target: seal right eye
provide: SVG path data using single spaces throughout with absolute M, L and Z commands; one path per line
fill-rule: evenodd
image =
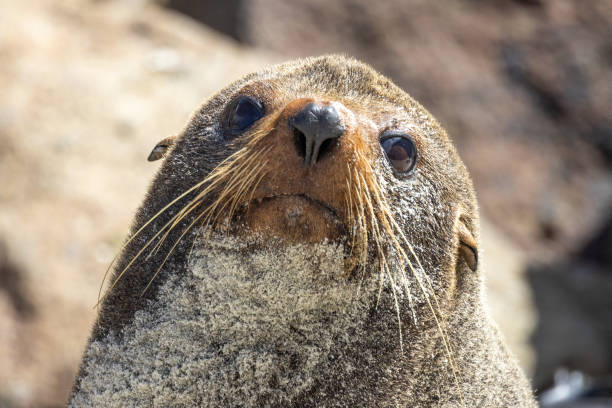
M 401 175 L 408 175 L 414 168 L 417 161 L 417 148 L 415 143 L 409 136 L 402 133 L 390 132 L 385 134 L 381 140 L 381 145 L 387 159 L 397 173 Z
M 235 136 L 241 133 L 250 127 L 251 125 L 264 116 L 264 107 L 261 102 L 248 96 L 239 96 L 231 103 L 227 114 L 226 129 L 230 136 Z

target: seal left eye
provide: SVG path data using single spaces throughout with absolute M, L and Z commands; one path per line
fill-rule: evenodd
M 230 108 L 228 112 L 226 125 L 228 133 L 232 136 L 235 136 L 241 133 L 251 126 L 251 125 L 264 116 L 264 108 L 261 102 L 248 96 L 239 96 L 230 104 Z
M 385 153 L 386 158 L 397 172 L 403 175 L 407 174 L 413 170 L 417 161 L 417 149 L 413 140 L 407 135 L 400 133 L 391 132 L 384 135 L 381 141 L 381 145 Z

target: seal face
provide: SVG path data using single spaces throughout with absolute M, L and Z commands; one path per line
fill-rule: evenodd
M 158 143 L 149 160 L 166 157 L 134 222 L 132 233 L 118 257 L 69 405 L 279 406 L 536 406 L 530 390 L 482 305 L 482 274 L 478 267 L 478 215 L 471 179 L 445 132 L 426 110 L 392 83 L 364 64 L 337 55 L 289 62 L 243 78 L 215 95 L 195 114 L 181 135 Z

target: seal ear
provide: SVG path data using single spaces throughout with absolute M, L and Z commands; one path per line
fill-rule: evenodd
M 478 246 L 473 236 L 463 222 L 460 220 L 458 223 L 458 227 L 459 247 L 458 251 L 460 256 L 461 256 L 472 271 L 476 271 L 478 267 Z
M 164 157 L 169 150 L 174 144 L 177 137 L 177 135 L 173 135 L 165 138 L 158 142 L 149 155 L 147 159 L 149 161 L 155 161 L 160 159 Z

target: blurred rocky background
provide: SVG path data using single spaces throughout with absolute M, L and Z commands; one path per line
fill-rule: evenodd
M 361 0 L 199 0 L 0 0 L 0 315 L 0 407 L 58 407 L 64 404 L 95 314 L 94 306 L 104 271 L 127 233 L 130 219 L 158 165 L 145 160 L 156 141 L 183 128 L 191 112 L 216 90 L 243 74 L 289 58 L 335 52 L 351 55 L 370 63 L 423 103 L 446 126 L 474 178 L 483 216 L 483 245 L 491 311 L 538 391 L 550 387 L 557 369 L 577 370 L 596 379 L 612 374 L 612 0 L 461 0 L 441 2 L 422 0 L 391 0 L 380 2 Z

